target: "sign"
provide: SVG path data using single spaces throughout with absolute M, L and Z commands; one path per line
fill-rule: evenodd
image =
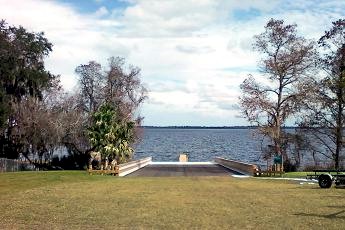
M 274 158 L 274 164 L 282 164 L 282 156 L 280 155 L 276 155 Z

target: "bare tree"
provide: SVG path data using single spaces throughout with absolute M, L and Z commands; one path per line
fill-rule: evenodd
M 131 65 L 127 66 L 124 58 L 118 57 L 111 57 L 109 60 L 109 66 L 107 69 L 103 69 L 99 63 L 92 61 L 85 65 L 81 65 L 76 68 L 76 73 L 80 76 L 79 80 L 80 86 L 80 97 L 82 102 L 82 106 L 87 113 L 94 113 L 100 107 L 102 103 L 106 102 L 117 108 L 117 112 L 125 119 L 136 119 L 138 122 L 142 119 L 138 116 L 137 110 L 146 98 L 147 91 L 140 81 L 140 68 Z
M 120 57 L 111 57 L 109 60 L 109 65 L 110 69 L 106 73 L 106 84 L 104 87 L 104 100 L 112 105 L 117 108 L 119 113 L 122 118 L 126 120 L 130 120 L 135 119 L 139 124 L 142 118 L 136 113 L 136 111 L 146 98 L 147 91 L 141 83 L 140 78 L 140 68 L 130 65 L 126 69 L 125 63 L 125 59 Z
M 56 149 L 61 146 L 61 139 L 65 133 L 65 129 L 63 121 L 61 118 L 61 111 L 56 108 L 60 102 L 59 98 L 62 93 L 58 79 L 55 79 L 52 83 L 52 87 L 42 92 L 42 98 L 30 97 L 22 98 L 20 102 L 12 105 L 12 109 L 14 116 L 16 119 L 12 126 L 11 138 L 16 145 L 16 152 L 20 153 L 28 160 L 33 163 L 35 161 L 39 166 L 50 161 Z
M 321 70 L 320 79 L 313 82 L 313 86 L 309 93 L 308 99 L 305 105 L 306 109 L 303 117 L 300 122 L 300 125 L 307 134 L 306 136 L 310 138 L 311 148 L 313 152 L 318 153 L 332 160 L 336 169 L 339 168 L 344 145 L 344 132 L 343 132 L 345 121 L 345 19 L 341 19 L 332 23 L 333 27 L 322 36 L 319 41 L 320 48 L 322 49 L 318 65 Z
M 80 65 L 75 69 L 76 73 L 80 76 L 79 80 L 80 92 L 80 98 L 82 101 L 81 105 L 86 112 L 91 113 L 96 111 L 100 104 L 100 92 L 102 92 L 102 85 L 104 85 L 104 78 L 102 73 L 102 69 L 101 65 L 91 60 L 88 64 Z
M 309 76 L 309 72 L 313 69 L 316 52 L 314 48 L 314 43 L 305 39 L 297 34 L 296 25 L 285 25 L 284 21 L 271 19 L 265 27 L 265 31 L 255 37 L 254 49 L 261 53 L 263 57 L 259 64 L 260 71 L 263 73 L 263 79 L 259 83 L 253 76 L 249 76 L 241 85 L 242 95 L 240 98 L 240 105 L 245 116 L 252 124 L 257 125 L 260 134 L 269 139 L 269 153 L 280 156 L 283 155 L 285 159 L 289 159 L 286 152 L 287 142 L 286 134 L 282 128 L 286 123 L 287 119 L 292 117 L 299 110 Z

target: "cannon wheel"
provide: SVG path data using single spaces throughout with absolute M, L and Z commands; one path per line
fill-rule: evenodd
M 320 187 L 323 188 L 330 188 L 332 184 L 332 180 L 331 176 L 326 174 L 323 174 L 319 176 L 318 181 Z

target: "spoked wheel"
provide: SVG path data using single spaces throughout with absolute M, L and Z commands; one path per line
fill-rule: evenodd
M 330 175 L 323 174 L 319 176 L 318 181 L 320 187 L 323 188 L 330 188 L 332 184 L 332 179 Z

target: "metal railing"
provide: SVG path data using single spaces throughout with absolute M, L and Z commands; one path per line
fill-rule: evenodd
M 15 159 L 0 158 L 0 172 L 12 172 L 29 170 L 33 170 L 35 169 L 34 165 L 33 165 L 28 162 L 23 161 Z

